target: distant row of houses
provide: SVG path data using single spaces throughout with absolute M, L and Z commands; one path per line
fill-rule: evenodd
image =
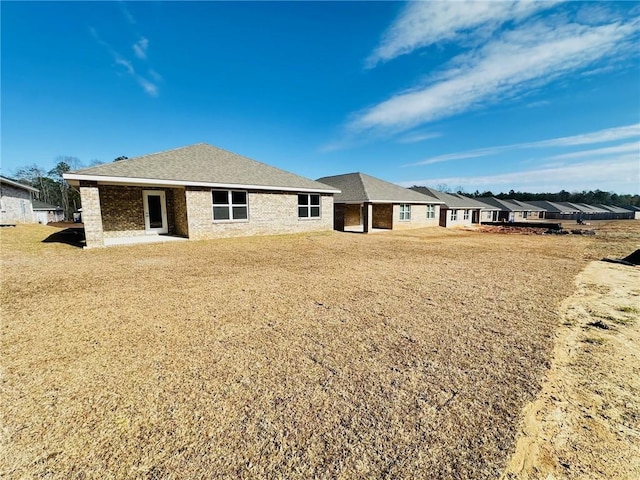
M 80 191 L 84 227 L 87 247 L 103 246 L 117 239 L 148 235 L 165 235 L 199 239 L 266 234 L 294 233 L 333 229 L 343 231 L 369 232 L 375 229 L 400 229 L 432 226 L 455 227 L 491 222 L 539 221 L 545 219 L 584 220 L 640 218 L 640 208 L 544 202 L 525 202 L 492 198 L 472 198 L 459 194 L 442 192 L 425 187 L 406 188 L 362 173 L 350 173 L 311 180 L 207 144 L 197 144 L 190 146 L 97 166 L 64 174 L 64 178 Z M 35 189 L 2 177 L 2 217 L 0 223 L 38 221 L 45 224 L 53 219 L 59 207 L 49 205 L 46 215 L 39 217 L 37 203 L 30 203 Z

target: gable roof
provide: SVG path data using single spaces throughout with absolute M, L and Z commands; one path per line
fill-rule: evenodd
M 82 180 L 121 184 L 200 186 L 226 188 L 253 188 L 261 190 L 302 191 L 325 193 L 338 193 L 336 189 L 312 180 L 268 165 L 205 143 L 193 145 L 83 169 L 63 174 L 64 178 L 75 184 Z
M 0 176 L 0 183 L 2 183 L 18 188 L 26 190 L 31 192 L 38 193 L 39 191 L 38 189 L 28 185 L 23 184 L 15 180 L 13 180 L 3 176 Z
M 316 181 L 332 186 L 342 191 L 334 197 L 334 201 L 338 203 L 365 203 L 365 202 L 388 203 L 441 204 L 443 202 L 432 196 L 423 194 L 397 185 L 359 172 L 323 177 Z
M 598 207 L 614 213 L 627 214 L 631 212 L 629 209 L 618 206 L 613 205 L 597 204 Z
M 481 197 L 476 199 L 476 200 L 504 211 L 515 212 L 522 212 L 545 211 L 544 209 L 529 203 L 511 199 L 504 200 L 493 197 Z
M 568 204 L 564 204 L 559 202 L 543 201 L 537 200 L 539 201 L 532 201 L 526 202 L 532 205 L 537 206 L 549 212 L 567 214 L 578 213 L 580 210 L 575 207 Z
M 451 194 L 438 191 L 427 187 L 415 186 L 410 189 L 417 192 L 432 196 L 442 201 L 448 209 L 488 209 L 486 205 L 471 198 L 460 194 Z

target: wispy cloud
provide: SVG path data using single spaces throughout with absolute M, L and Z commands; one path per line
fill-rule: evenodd
M 412 180 L 398 183 L 403 186 L 408 187 L 415 185 L 459 185 L 468 191 L 488 189 L 512 188 L 516 190 L 547 191 L 564 189 L 575 190 L 586 190 L 598 188 L 607 191 L 616 191 L 634 193 L 639 193 L 640 187 L 640 166 L 637 155 L 628 154 L 603 159 L 560 166 L 552 166 L 541 168 L 493 175 L 475 176 L 465 176 Z M 555 178 L 558 185 L 552 184 Z
M 516 21 L 527 17 L 538 11 L 551 7 L 556 1 L 490 1 L 486 2 L 470 1 L 425 1 L 409 2 L 397 19 L 384 34 L 381 43 L 366 60 L 366 66 L 370 68 L 399 56 L 410 53 L 416 49 L 439 42 L 456 40 L 463 36 L 465 40 L 488 38 L 496 28 L 509 21 Z
M 118 3 L 120 9 L 124 17 L 128 23 L 132 25 L 136 23 L 135 19 L 129 10 L 125 2 L 120 0 Z
M 139 59 L 146 60 L 147 56 L 147 50 L 149 43 L 147 38 L 142 37 L 132 46 L 134 53 Z
M 406 135 L 398 139 L 398 143 L 416 143 L 431 139 L 438 138 L 442 136 L 442 134 L 437 132 L 414 132 Z
M 145 93 L 153 97 L 158 96 L 159 92 L 158 84 L 163 78 L 152 68 L 148 68 L 148 77 L 139 73 L 136 69 L 132 60 L 119 53 L 113 46 L 101 38 L 95 28 L 90 28 L 90 32 L 93 37 L 111 56 L 116 67 L 132 77 Z M 147 58 L 147 51 L 149 44 L 148 38 L 141 37 L 138 41 L 134 43 L 132 47 L 135 55 L 140 61 L 148 65 Z M 122 10 L 128 12 L 120 1 Z
M 614 146 L 595 149 L 584 150 L 560 155 L 555 155 L 549 158 L 556 160 L 566 160 L 579 158 L 596 157 L 600 157 L 606 155 L 625 153 L 635 153 L 640 163 L 640 142 L 632 142 Z
M 626 126 L 616 127 L 572 136 L 568 136 L 545 140 L 484 148 L 435 156 L 413 163 L 403 166 L 409 166 L 428 165 L 445 162 L 473 158 L 483 157 L 520 149 L 531 148 L 566 147 L 604 143 L 632 138 L 636 137 L 640 137 L 640 123 Z
M 614 23 L 593 27 L 572 23 L 559 25 L 542 21 L 536 21 L 515 31 L 508 31 L 498 39 L 490 42 L 478 50 L 456 57 L 434 82 L 399 93 L 377 105 L 355 114 L 346 126 L 348 132 L 352 134 L 374 131 L 398 133 L 421 124 L 501 101 L 515 96 L 530 88 L 538 87 L 562 76 L 582 69 L 620 50 L 633 47 L 632 37 L 639 31 L 638 19 L 625 23 Z

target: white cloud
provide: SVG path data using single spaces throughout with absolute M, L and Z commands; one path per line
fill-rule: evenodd
M 637 155 L 622 155 L 614 158 L 610 158 L 561 166 L 552 166 L 530 170 L 493 175 L 477 176 L 463 176 L 405 181 L 398 184 L 407 187 L 418 185 L 460 185 L 468 191 L 488 189 L 495 190 L 506 188 L 518 190 L 541 191 L 551 191 L 563 189 L 572 190 L 590 190 L 598 188 L 605 191 L 615 191 L 627 193 L 640 193 L 640 163 Z
M 111 55 L 116 66 L 122 67 L 126 73 L 132 77 L 142 88 L 147 94 L 154 97 L 158 96 L 159 92 L 158 85 L 138 73 L 134 67 L 133 62 L 121 55 L 108 43 L 100 38 L 97 32 L 94 28 L 90 28 L 90 33 L 99 44 Z M 159 81 L 160 75 L 152 69 L 149 70 L 149 74 L 154 80 Z M 140 42 L 144 41 L 141 46 L 145 51 L 148 44 L 147 39 L 142 38 Z
M 423 141 L 441 137 L 442 135 L 441 133 L 433 132 L 413 132 L 402 137 L 397 140 L 400 143 L 417 143 Z
M 458 39 L 463 36 L 468 41 L 471 29 L 473 37 L 486 38 L 497 28 L 508 21 L 521 20 L 540 10 L 549 9 L 556 1 L 517 1 L 421 1 L 409 2 L 397 19 L 384 34 L 381 43 L 367 59 L 366 66 L 370 68 L 399 56 L 438 42 Z
M 146 38 L 142 37 L 132 46 L 133 50 L 136 56 L 144 61 L 147 57 L 147 50 L 149 42 Z
M 434 83 L 394 95 L 390 99 L 356 114 L 347 125 L 347 131 L 354 134 L 371 131 L 400 132 L 420 124 L 474 109 L 486 104 L 495 103 L 522 93 L 525 89 L 540 86 L 560 77 L 587 67 L 595 62 L 626 48 L 633 47 L 632 36 L 638 32 L 638 19 L 625 23 L 614 23 L 593 27 L 572 23 L 559 25 L 536 21 L 517 30 L 505 32 L 499 39 L 487 43 L 478 50 L 455 57 Z
M 639 160 L 640 158 L 640 142 L 631 142 L 624 144 L 608 147 L 586 150 L 564 154 L 552 156 L 551 159 L 559 160 L 563 160 L 579 158 L 591 157 L 623 153 L 636 153 Z
M 529 148 L 566 147 L 604 143 L 636 137 L 640 137 L 640 123 L 630 125 L 605 129 L 598 131 L 546 140 L 491 147 L 447 154 L 431 157 L 418 162 L 406 165 L 404 166 L 411 166 L 426 165 L 464 159 L 483 157 L 513 150 Z M 578 151 L 575 156 L 580 156 Z

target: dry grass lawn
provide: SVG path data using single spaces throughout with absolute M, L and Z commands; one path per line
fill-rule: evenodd
M 330 233 L 132 246 L 85 251 L 66 245 L 40 242 L 55 230 L 44 226 L 21 226 L 0 231 L 2 269 L 1 412 L 0 476 L 4 478 L 469 478 L 498 478 L 513 450 L 521 409 L 536 396 L 549 364 L 561 301 L 573 292 L 575 275 L 593 258 L 628 255 L 640 237 L 640 222 L 627 221 L 601 225 L 596 237 L 503 235 L 435 229 L 365 235 Z

